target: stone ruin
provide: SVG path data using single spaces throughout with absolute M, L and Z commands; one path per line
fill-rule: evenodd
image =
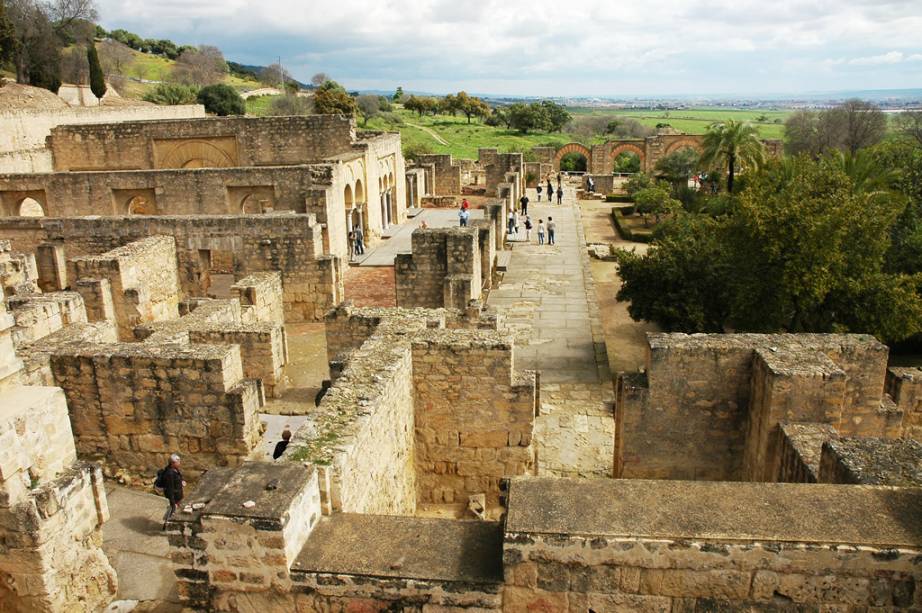
M 48 143 L 53 172 L 0 176 L 0 287 L 0 611 L 100 611 L 116 596 L 117 579 L 101 548 L 101 525 L 108 516 L 103 474 L 151 475 L 174 450 L 182 454 L 187 477 L 196 482 L 167 528 L 178 594 L 187 610 L 220 611 L 775 611 L 910 611 L 922 608 L 922 476 L 922 376 L 916 368 L 888 368 L 887 347 L 862 335 L 650 335 L 646 366 L 592 392 L 572 386 L 572 400 L 615 393 L 613 412 L 598 411 L 585 423 L 605 434 L 605 470 L 576 470 L 579 460 L 558 452 L 552 468 L 541 457 L 553 432 L 537 427 L 555 385 L 542 386 L 542 373 L 517 367 L 517 330 L 485 303 L 502 270 L 506 215 L 519 199 L 528 168 L 521 155 L 481 149 L 478 162 L 425 155 L 405 173 L 397 135 L 357 133 L 349 119 L 311 118 L 170 120 L 53 128 Z M 371 237 L 404 218 L 407 202 L 430 193 L 460 194 L 465 181 L 494 196 L 471 227 L 415 230 L 411 251 L 395 258 L 396 308 L 355 307 L 344 300 L 345 233 L 356 224 L 369 224 Z M 286 391 L 292 324 L 323 322 L 331 383 L 316 408 L 312 404 L 280 460 L 269 463 L 259 451 L 262 410 Z M 19 209 L 28 197 L 54 216 L 25 218 Z M 554 162 L 554 152 L 537 162 L 539 171 Z

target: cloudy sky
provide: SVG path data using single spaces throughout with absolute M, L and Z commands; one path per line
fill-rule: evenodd
M 648 95 L 777 94 L 844 90 L 922 87 L 922 0 L 584 0 L 576 2 L 552 0 L 98 0 L 101 22 L 106 29 L 124 28 L 146 37 L 169 38 L 181 44 L 216 44 L 231 61 L 264 65 L 281 58 L 283 65 L 302 81 L 323 70 L 350 89 L 392 89 L 396 87 L 441 93 L 462 89 L 477 93 L 559 96 L 588 95 L 639 96 Z

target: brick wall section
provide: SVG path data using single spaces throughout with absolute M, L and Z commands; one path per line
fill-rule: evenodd
M 581 481 L 540 479 L 512 481 L 504 549 L 505 585 L 502 609 L 509 613 L 531 611 L 663 611 L 806 610 L 910 610 L 922 604 L 922 575 L 915 560 L 920 553 L 919 522 L 904 523 L 910 508 L 920 503 L 920 490 L 796 484 L 688 483 L 664 481 Z M 873 516 L 874 527 L 865 520 Z
M 433 168 L 432 172 L 433 176 L 430 185 L 430 196 L 461 195 L 461 166 L 453 161 L 452 156 L 448 154 L 426 154 L 417 156 L 417 164 L 425 166 L 431 164 Z
M 413 342 L 413 384 L 415 392 L 416 467 L 419 503 L 465 503 L 470 495 L 486 494 L 489 509 L 499 506 L 500 480 L 507 476 L 535 474 L 535 454 L 532 442 L 536 407 L 536 392 L 534 372 L 516 380 L 513 371 L 513 350 L 511 339 L 501 340 L 490 333 L 456 330 L 433 339 Z
M 454 228 L 416 229 L 411 236 L 412 254 L 398 254 L 395 260 L 395 273 L 397 306 L 409 308 L 417 307 L 438 308 L 444 307 L 464 309 L 469 301 L 480 298 L 482 283 L 481 252 L 479 231 L 476 227 Z
M 257 381 L 244 380 L 239 349 L 233 346 L 190 345 L 185 347 L 140 343 L 88 346 L 75 343 L 59 347 L 49 359 L 55 384 L 65 390 L 78 454 L 87 458 L 98 458 L 110 466 L 148 475 L 162 467 L 169 453 L 178 452 L 183 456 L 185 469 L 194 475 L 212 466 L 236 465 L 248 456 L 259 441 L 258 410 L 262 402 Z
M 246 117 L 207 118 L 64 126 L 52 130 L 47 145 L 53 151 L 55 170 L 93 169 L 100 170 L 157 168 L 169 154 L 169 150 L 155 156 L 155 142 L 165 140 L 175 147 L 190 142 L 194 143 L 229 137 L 236 140 L 237 166 L 257 166 L 299 164 L 335 156 L 349 151 L 355 138 L 354 119 L 335 115 L 309 115 L 311 116 L 258 118 Z
M 71 218 L 31 220 L 25 219 L 0 219 L 0 234 L 10 237 L 16 247 L 23 250 L 32 250 L 36 244 L 49 240 L 63 243 L 68 257 L 101 253 L 151 235 L 164 234 L 175 237 L 181 289 L 185 295 L 202 296 L 207 293 L 208 263 L 203 260 L 202 251 L 215 255 L 226 254 L 231 260 L 235 277 L 242 278 L 254 272 L 280 272 L 282 277 L 283 299 L 286 321 L 292 322 L 321 320 L 328 309 L 341 301 L 343 296 L 342 263 L 339 257 L 322 255 L 321 229 L 312 215 L 275 214 L 258 216 L 143 217 Z
M 655 334 L 648 336 L 650 346 L 646 370 L 646 393 L 639 393 L 633 384 L 615 408 L 618 431 L 616 466 L 619 475 L 631 478 L 739 479 L 743 474 L 746 440 L 756 390 L 766 391 L 764 385 L 754 384 L 755 350 L 771 353 L 788 351 L 816 362 L 829 360 L 845 374 L 843 406 L 840 417 L 824 416 L 844 436 L 892 435 L 899 432 L 903 413 L 883 396 L 887 348 L 866 335 L 754 335 L 750 334 L 706 335 Z M 802 401 L 825 403 L 838 396 L 841 375 L 824 378 L 822 368 L 813 375 L 815 398 Z M 813 406 L 796 407 L 798 390 L 785 382 L 780 389 L 790 389 L 790 409 L 782 409 L 787 421 L 813 421 Z M 753 423 L 753 443 L 770 440 L 778 422 Z
M 180 290 L 177 274 L 176 242 L 172 236 L 151 236 L 94 256 L 78 256 L 69 261 L 70 277 L 77 280 L 90 279 L 104 279 L 109 283 L 116 324 L 121 340 L 132 340 L 135 326 L 145 323 L 174 319 L 177 315 Z
M 86 613 L 102 610 L 116 596 L 117 579 L 102 550 L 101 524 L 109 518 L 101 470 L 97 466 L 77 462 L 64 396 L 59 388 L 11 386 L 0 391 L 0 406 L 4 407 L 0 420 L 0 542 L 4 543 L 0 566 L 0 611 L 35 611 L 51 613 L 64 610 Z

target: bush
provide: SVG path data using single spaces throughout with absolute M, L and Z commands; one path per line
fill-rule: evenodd
M 419 156 L 434 153 L 432 147 L 427 143 L 420 142 L 420 143 L 407 144 L 403 146 L 403 155 L 406 160 L 415 161 Z
M 244 115 L 246 111 L 244 100 L 236 90 L 230 86 L 225 84 L 216 84 L 203 87 L 199 92 L 197 98 L 199 103 L 204 104 L 206 112 L 220 116 L 237 115 Z
M 609 194 L 605 196 L 605 201 L 610 203 L 614 202 L 623 203 L 632 203 L 633 199 L 630 195 L 622 194 Z
M 274 96 L 270 103 L 267 115 L 274 116 L 286 116 L 307 115 L 313 113 L 313 105 L 311 99 L 294 95 Z
M 162 83 L 152 90 L 146 93 L 142 98 L 146 101 L 161 105 L 174 105 L 193 104 L 197 102 L 198 90 L 196 87 L 175 83 Z
M 635 212 L 635 208 L 632 204 L 632 206 L 622 207 L 620 209 L 622 216 L 627 217 L 633 215 Z
M 622 215 L 618 214 L 619 209 L 613 207 L 611 216 L 618 233 L 623 240 L 636 242 L 647 243 L 652 242 L 654 237 L 652 232 L 642 232 L 634 233 L 622 220 Z

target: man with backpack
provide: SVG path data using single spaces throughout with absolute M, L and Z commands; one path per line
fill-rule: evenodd
M 155 482 L 155 486 L 162 489 L 164 495 L 168 501 L 168 507 L 163 518 L 163 529 L 166 529 L 167 523 L 172 516 L 184 495 L 183 489 L 185 485 L 180 469 L 180 456 L 177 454 L 172 454 L 167 466 L 159 471 Z

